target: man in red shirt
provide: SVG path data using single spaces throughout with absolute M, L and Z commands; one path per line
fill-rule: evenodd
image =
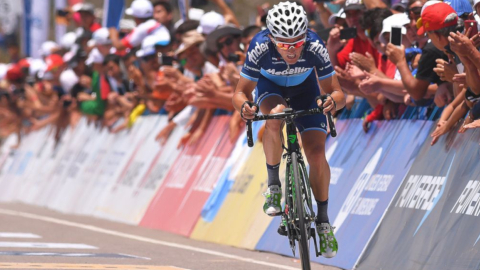
M 349 27 L 356 27 L 357 33 L 356 37 L 347 41 L 340 39 L 340 29 L 336 27 L 331 30 L 329 38 L 327 42 L 327 48 L 331 59 L 332 65 L 337 66 L 343 69 L 345 68 L 347 62 L 351 60 L 349 56 L 351 52 L 359 53 L 365 55 L 367 52 L 375 58 L 375 62 L 378 62 L 378 53 L 375 48 L 372 47 L 365 34 L 365 30 L 361 26 L 359 21 L 362 16 L 365 9 L 365 6 L 361 0 L 347 0 L 345 4 L 346 21 Z

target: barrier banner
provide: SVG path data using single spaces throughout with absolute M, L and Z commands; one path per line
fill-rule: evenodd
M 251 152 L 239 173 L 235 177 L 235 181 L 225 201 L 212 222 L 208 222 L 200 220 L 192 233 L 191 238 L 250 249 L 254 249 L 256 244 L 271 220 L 272 219 L 263 213 L 263 208 L 264 198 L 262 195 L 265 191 L 267 187 L 267 172 L 265 166 L 265 157 L 263 151 L 263 145 L 257 141 Z
M 329 196 L 329 216 L 331 224 L 336 227 L 335 235 L 339 243 L 339 253 L 333 259 L 325 259 L 321 257 L 315 258 L 313 244 L 311 248 L 311 257 L 314 261 L 350 270 L 355 264 L 382 217 L 390 202 L 413 162 L 420 147 L 427 136 L 431 126 L 431 122 L 421 121 L 401 121 L 377 122 L 372 125 L 371 130 L 367 134 L 362 130 L 362 119 L 337 121 L 339 137 L 327 139 L 327 158 L 331 168 L 331 182 Z M 278 235 L 277 230 L 280 220 L 279 216 L 273 220 L 255 249 L 270 251 L 291 256 L 292 252 L 290 248 L 286 237 Z
M 229 116 L 215 116 L 201 139 L 194 146 L 186 146 L 169 171 L 165 180 L 146 212 L 144 217 L 140 224 L 142 226 L 160 229 L 188 236 L 191 232 L 199 217 L 203 206 L 212 191 L 217 179 L 223 167 L 233 148 L 229 138 Z
M 434 146 L 430 146 L 430 140 L 425 141 L 421 150 L 413 165 L 392 202 L 383 220 L 368 246 L 358 265 L 358 269 L 407 269 L 411 270 L 420 269 L 424 270 L 471 269 L 477 269 L 480 264 L 480 246 L 478 242 L 480 238 L 479 216 L 480 180 L 479 152 L 480 130 L 470 130 L 463 134 L 457 134 L 458 126 L 444 136 Z
M 95 215 L 104 218 L 118 221 L 125 222 L 131 219 L 131 212 L 130 208 L 137 203 L 138 198 L 134 195 L 134 190 L 141 178 L 148 168 L 157 154 L 161 149 L 160 143 L 155 141 L 155 137 L 161 129 L 165 127 L 168 121 L 167 116 L 147 116 L 142 118 L 141 121 L 145 121 L 144 125 L 144 129 L 137 131 L 144 134 L 139 135 L 143 138 L 139 140 L 136 146 L 132 145 L 136 150 L 135 150 L 113 185 L 108 189 L 104 195 L 104 201 L 97 207 Z

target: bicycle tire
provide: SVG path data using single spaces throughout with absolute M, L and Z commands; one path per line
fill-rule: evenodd
M 295 212 L 299 221 L 298 223 L 300 236 L 299 243 L 299 251 L 302 267 L 303 270 L 311 270 L 310 260 L 309 243 L 309 239 L 307 235 L 307 226 L 305 220 L 304 205 L 302 193 L 302 184 L 300 179 L 298 162 L 297 159 L 297 153 L 293 152 L 291 155 L 292 166 L 295 189 Z

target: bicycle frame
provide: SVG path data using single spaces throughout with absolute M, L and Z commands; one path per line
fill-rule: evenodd
M 295 254 L 295 239 L 300 243 L 299 249 L 302 261 L 302 269 L 310 269 L 309 250 L 309 240 L 313 236 L 316 256 L 320 256 L 315 229 L 311 225 L 315 220 L 315 213 L 312 205 L 311 188 L 306 169 L 298 142 L 296 127 L 293 120 L 298 117 L 322 113 L 324 108 L 318 108 L 302 111 L 295 112 L 291 108 L 287 108 L 281 113 L 257 116 L 253 119 L 247 121 L 247 141 L 249 146 L 253 147 L 252 121 L 257 121 L 273 119 L 284 120 L 286 124 L 287 138 L 287 147 L 283 146 L 286 151 L 282 158 L 287 158 L 285 198 L 285 203 L 284 212 L 281 213 L 282 219 L 282 225 L 286 225 L 286 231 L 294 256 Z M 332 137 L 336 137 L 336 132 L 332 117 L 329 111 L 327 118 L 329 124 Z M 278 233 L 285 235 L 281 233 L 281 226 Z

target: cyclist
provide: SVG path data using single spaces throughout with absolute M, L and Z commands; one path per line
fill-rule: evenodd
M 284 98 L 289 98 L 290 107 L 295 110 L 302 110 L 314 108 L 323 105 L 321 99 L 315 99 L 319 94 L 319 85 L 328 96 L 324 105 L 324 112 L 333 112 L 345 106 L 345 96 L 341 89 L 333 68 L 326 48 L 319 36 L 307 28 L 308 24 L 307 16 L 302 6 L 289 2 L 281 2 L 273 7 L 267 14 L 267 29 L 260 32 L 254 37 L 250 44 L 245 63 L 241 72 L 241 77 L 234 94 L 233 101 L 234 106 L 240 113 L 245 120 L 254 118 L 257 108 L 248 104 L 253 94 L 262 114 L 280 113 L 287 105 Z M 329 258 L 336 256 L 338 245 L 327 215 L 330 176 L 330 169 L 325 156 L 326 126 L 326 116 L 317 114 L 295 119 L 295 123 L 301 135 L 306 157 L 310 165 L 310 177 L 311 185 L 318 207 L 316 224 L 319 235 L 322 256 Z M 283 150 L 280 136 L 282 125 L 282 120 L 267 120 L 263 139 L 263 145 L 266 158 L 268 175 L 268 189 L 265 194 L 266 200 L 264 207 L 265 213 L 273 216 L 281 213 L 281 183 L 279 179 L 279 166 Z

